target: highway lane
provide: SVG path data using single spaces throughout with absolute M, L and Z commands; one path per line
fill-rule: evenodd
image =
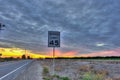
M 18 61 L 8 62 L 0 63 L 0 80 L 13 80 L 13 78 L 14 78 L 24 69 L 28 67 L 28 65 L 33 61 L 31 60 L 20 60 L 22 61 Z

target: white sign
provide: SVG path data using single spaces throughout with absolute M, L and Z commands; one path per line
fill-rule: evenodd
M 60 47 L 60 32 L 58 31 L 48 31 L 48 47 Z

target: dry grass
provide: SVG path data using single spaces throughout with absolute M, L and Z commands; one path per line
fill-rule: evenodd
M 100 70 L 94 70 L 94 73 L 97 74 L 102 74 L 106 76 L 110 74 L 109 73 L 108 70 L 102 69 Z
M 62 71 L 62 67 L 58 66 L 56 66 L 55 69 L 55 71 L 60 72 Z
M 120 76 L 116 76 L 118 77 L 114 77 L 113 80 L 120 80 Z
M 119 70 L 120 62 L 118 61 L 101 61 L 103 60 L 99 61 L 85 61 L 77 59 L 73 60 L 75 59 L 65 59 L 67 60 L 63 59 L 57 59 L 55 62 L 56 66 L 55 68 L 56 74 L 60 74 L 58 75 L 63 76 L 63 75 L 67 76 L 72 80 L 83 80 L 84 76 L 89 74 L 89 76 L 94 76 L 93 80 L 120 80 L 120 78 L 118 77 L 114 77 L 114 74 L 116 70 Z M 51 73 L 52 65 L 52 60 L 44 60 L 42 63 L 43 65 L 46 64 L 47 64 L 48 68 L 49 67 Z M 87 72 L 91 72 L 92 73 L 91 75 Z M 119 74 L 120 74 L 120 71 L 116 72 Z M 49 61 L 49 63 L 47 62 Z M 88 80 L 90 80 L 89 78 Z
M 79 67 L 79 71 L 87 72 L 92 70 L 94 68 L 92 66 L 88 65 L 82 65 Z
M 88 72 L 84 74 L 82 79 L 85 80 L 104 80 L 105 79 L 105 75 L 103 74 L 97 74 L 90 72 Z
M 57 80 L 61 79 L 65 80 L 63 79 L 67 78 L 65 79 L 69 78 L 69 80 L 120 80 L 120 69 L 119 71 L 120 67 L 120 61 L 94 61 L 96 60 L 92 61 L 88 61 L 76 59 L 57 59 L 55 62 L 55 74 L 60 76 L 59 77 L 59 79 L 57 76 L 53 76 L 52 74 L 53 70 L 52 61 L 51 59 L 43 59 L 45 60 L 40 60 L 36 62 L 33 63 L 33 65 L 31 65 L 29 69 L 28 69 L 15 80 L 39 80 L 37 79 L 38 75 L 40 77 L 42 76 L 43 77 L 45 76 L 46 79 L 43 80 L 55 80 L 53 79 Z M 43 69 L 41 73 L 43 74 L 41 75 L 40 74 L 40 67 L 43 67 Z M 47 75 L 48 74 L 50 75 Z M 67 77 L 64 77 L 65 76 Z

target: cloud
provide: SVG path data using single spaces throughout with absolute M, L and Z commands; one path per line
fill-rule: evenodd
M 101 47 L 106 45 L 107 44 L 101 43 L 96 43 L 96 46 Z
M 63 51 L 72 51 L 74 50 L 83 53 L 108 50 L 114 49 L 120 47 L 120 26 L 119 28 L 120 22 L 120 20 L 119 13 L 120 15 L 119 6 L 120 1 L 106 0 L 99 0 L 101 1 L 95 0 L 58 0 L 28 0 L 30 1 L 23 0 L 17 1 L 19 0 L 11 0 L 13 1 L 5 0 L 0 0 L 0 22 L 4 23 L 7 27 L 6 28 L 2 33 L 1 37 L 0 38 L 0 45 L 4 46 L 14 46 L 16 47 L 29 49 L 33 51 L 42 52 L 46 52 L 50 50 L 47 47 L 47 32 L 50 30 L 57 30 L 61 32 L 61 44 L 63 45 L 60 50 Z M 103 42 L 101 43 L 95 44 L 98 42 Z M 8 41 L 3 41 L 3 40 L 7 40 Z M 106 44 L 108 45 L 103 45 Z

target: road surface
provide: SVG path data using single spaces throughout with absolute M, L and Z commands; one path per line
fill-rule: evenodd
M 42 71 L 43 73 L 43 65 L 40 64 L 41 60 L 34 60 L 30 65 L 30 66 L 25 69 L 25 71 L 18 75 L 14 80 L 43 80 Z
M 20 74 L 25 68 L 27 68 L 32 61 L 33 60 L 23 60 L 19 61 L 14 61 L 4 62 L 0 63 L 0 80 L 14 80 L 12 79 L 16 78 L 16 76 Z

